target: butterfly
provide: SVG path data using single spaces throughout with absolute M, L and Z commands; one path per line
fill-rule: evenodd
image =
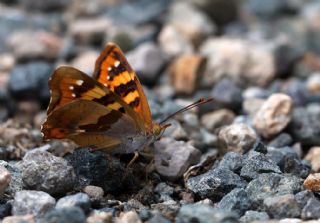
M 85 147 L 89 146 L 98 149 L 106 149 L 109 153 L 117 154 L 134 153 L 141 150 L 159 138 L 165 130 L 171 124 L 166 124 L 166 121 L 178 113 L 182 112 L 200 104 L 208 102 L 209 100 L 202 99 L 176 112 L 161 122 L 157 123 L 153 121 L 147 99 L 140 82 L 137 76 L 129 64 L 120 48 L 115 43 L 108 43 L 97 59 L 92 77 L 89 76 L 75 68 L 67 66 L 62 66 L 55 70 L 48 83 L 51 94 L 51 98 L 47 110 L 47 117 L 42 126 L 41 131 L 45 140 L 52 139 L 69 139 L 81 146 Z

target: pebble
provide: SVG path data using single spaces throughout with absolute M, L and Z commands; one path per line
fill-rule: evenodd
M 41 191 L 23 190 L 21 191 L 20 191 L 15 194 L 12 209 L 12 214 L 15 215 L 23 215 L 32 214 L 36 217 L 39 217 L 43 215 L 47 212 L 51 210 L 55 207 L 55 199 L 48 194 L 44 192 Z
M 295 199 L 298 203 L 301 209 L 305 206 L 310 199 L 315 197 L 312 191 L 308 190 L 304 190 L 296 194 L 295 195 Z
M 10 181 L 9 185 L 6 189 L 5 192 L 9 197 L 13 197 L 14 196 L 16 192 L 21 191 L 23 188 L 23 183 L 21 173 L 21 171 L 18 165 L 14 165 L 3 160 L 0 160 L 0 164 L 1 168 L 6 168 L 10 173 Z
M 271 197 L 276 195 L 295 194 L 299 192 L 303 189 L 302 182 L 303 182 L 301 178 L 295 176 L 276 174 L 278 173 L 261 173 L 257 178 L 252 180 L 246 187 L 246 191 L 250 199 L 257 205 L 261 205 L 264 199 Z
M 142 223 L 142 222 L 139 217 L 137 213 L 133 211 L 129 211 L 131 212 L 123 213 L 117 218 L 115 219 L 115 223 Z
M 11 203 L 13 202 L 8 201 L 8 202 L 1 204 L 0 205 L 0 219 L 2 219 L 6 217 L 7 216 L 11 215 L 12 205 Z
M 314 147 L 310 148 L 307 154 L 304 159 L 310 162 L 312 170 L 315 172 L 319 172 L 320 170 L 320 147 Z
M 44 59 L 48 60 L 57 59 L 59 55 L 61 48 L 62 50 L 63 44 L 62 39 L 53 33 L 48 32 L 44 31 L 33 31 L 24 30 L 20 31 L 16 31 L 8 37 L 7 44 L 11 49 L 14 56 L 17 61 L 25 61 L 37 59 Z
M 193 5 L 187 2 L 175 2 L 170 8 L 168 16 L 168 23 L 172 25 L 184 36 L 190 41 L 197 45 L 199 43 L 208 36 L 214 33 L 216 28 L 210 19 Z M 185 19 L 188 18 L 188 20 Z
M 235 117 L 235 115 L 231 110 L 225 109 L 220 109 L 218 110 L 204 114 L 201 118 L 201 123 L 205 128 L 211 132 L 214 132 L 215 129 L 222 127 L 226 125 L 230 125 L 233 121 Z
M 80 18 L 73 21 L 70 24 L 69 30 L 76 43 L 84 45 L 89 44 L 101 44 L 104 40 L 106 33 L 106 29 L 107 31 L 110 26 L 112 26 L 112 23 L 108 18 L 104 17 L 96 17 L 92 18 Z
M 304 184 L 303 184 L 305 188 L 314 192 L 320 192 L 320 173 L 314 173 L 312 174 L 311 174 L 305 179 Z
M 112 215 L 111 213 L 101 212 L 95 212 L 89 216 L 86 220 L 86 223 L 112 223 Z
M 264 206 L 266 211 L 269 215 L 271 217 L 276 219 L 291 218 L 296 218 L 300 216 L 300 212 L 301 212 L 299 205 L 295 199 L 293 194 L 287 194 L 285 195 L 275 196 L 266 198 L 263 203 Z
M 203 223 L 220 223 L 225 222 L 234 223 L 238 222 L 238 218 L 236 214 L 216 209 L 208 205 L 202 204 L 188 204 L 190 205 L 186 205 L 182 206 L 176 218 L 176 223 L 194 222 Z
M 275 68 L 274 59 L 272 53 L 259 45 L 245 40 L 226 37 L 221 37 L 219 38 L 208 38 L 200 47 L 200 53 L 208 58 L 207 66 L 205 70 L 203 83 L 210 86 L 223 78 L 229 78 L 237 83 L 242 83 L 248 86 L 264 86 L 271 81 L 275 74 Z
M 240 216 L 244 215 L 245 212 L 251 208 L 252 204 L 245 190 L 241 188 L 235 188 L 229 193 L 223 197 L 216 207 L 222 210 L 237 213 L 239 217 Z
M 286 133 L 282 133 L 280 134 L 274 138 L 269 142 L 268 146 L 278 148 L 284 147 L 292 145 L 293 141 L 293 140 L 290 134 Z
M 244 100 L 242 106 L 245 113 L 246 115 L 247 113 L 250 117 L 254 117 L 254 116 L 258 111 L 261 107 L 265 101 L 264 99 L 258 98 L 249 98 Z
M 67 208 L 63 208 L 55 209 L 47 213 L 44 217 L 39 220 L 39 223 L 81 223 L 86 222 L 86 218 L 85 215 L 82 210 L 78 207 L 69 207 Z
M 219 132 L 218 137 L 219 141 L 226 152 L 227 151 L 232 151 L 240 153 L 245 153 L 250 149 L 251 149 L 257 139 L 257 136 L 254 130 L 250 127 L 244 124 L 238 123 L 240 124 L 234 124 L 227 126 L 223 127 Z
M 138 75 L 142 83 L 154 84 L 159 74 L 165 63 L 165 58 L 160 48 L 155 44 L 151 42 L 145 42 L 147 43 L 140 44 L 138 47 L 127 53 L 127 57 L 128 61 Z
M 291 119 L 291 114 L 293 107 L 293 103 L 291 98 L 284 94 L 278 93 L 272 95 L 268 98 L 257 112 L 253 119 L 253 125 L 262 136 L 266 138 L 269 138 L 279 133 L 287 126 Z
M 151 204 L 151 209 L 159 211 L 161 214 L 170 219 L 173 219 L 175 215 L 176 217 L 178 210 L 179 212 L 180 206 L 176 201 L 172 200 L 167 200 L 167 201 L 160 203 L 155 204 Z
M 184 54 L 186 55 L 182 55 L 173 61 L 169 69 L 170 79 L 171 83 L 173 86 L 177 94 L 189 94 L 189 95 L 193 93 L 197 87 L 197 83 L 203 69 L 202 69 L 204 65 L 204 58 L 201 56 L 194 54 Z
M 200 160 L 201 152 L 195 148 L 191 145 L 182 141 L 177 141 L 167 138 L 162 138 L 161 140 L 155 143 L 155 166 L 157 171 L 163 176 L 171 180 L 176 180 L 180 178 L 187 170 L 190 166 L 199 162 Z
M 191 54 L 194 52 L 194 48 L 191 42 L 176 29 L 173 25 L 167 24 L 162 29 L 159 34 L 158 39 L 160 46 L 161 50 L 165 53 L 167 58 L 170 59 L 176 56 L 184 54 Z
M 49 11 L 61 10 L 65 9 L 69 6 L 72 1 L 68 0 L 61 0 L 57 1 L 53 0 L 50 0 L 45 3 L 43 1 L 39 0 L 22 0 L 21 3 L 23 7 L 27 10 L 38 11 L 48 12 Z
M 32 99 L 49 100 L 49 91 L 47 82 L 53 71 L 53 67 L 50 63 L 44 62 L 32 62 L 15 66 L 12 70 L 10 74 L 10 78 L 9 80 L 8 87 L 10 91 L 13 96 L 19 99 L 29 99 L 34 98 Z
M 320 93 L 320 73 L 316 73 L 314 74 L 313 74 L 307 79 L 306 86 L 309 92 L 316 94 L 314 93 Z
M 229 152 L 225 154 L 219 163 L 219 168 L 224 168 L 229 170 L 235 173 L 240 173 L 240 171 L 243 165 L 243 158 L 241 154 L 234 152 Z
M 88 195 L 84 193 L 76 193 L 78 194 L 70 195 L 60 198 L 57 202 L 56 207 L 57 209 L 62 208 L 78 207 L 82 209 L 84 212 L 85 213 L 89 213 L 91 205 L 90 199 Z
M 11 216 L 5 217 L 2 221 L 2 223 L 22 223 L 20 222 L 27 223 L 35 223 L 35 220 L 33 215 L 29 214 L 28 215 L 16 216 Z
M 303 208 L 301 214 L 301 218 L 305 220 L 312 219 L 319 219 L 320 217 L 320 203 L 319 199 L 313 197 L 308 200 L 306 204 Z
M 246 186 L 246 182 L 238 176 L 238 175 L 227 169 L 221 168 L 212 169 L 205 173 L 191 178 L 187 180 L 186 187 L 192 191 L 203 199 L 208 198 L 214 201 L 219 200 L 233 189 L 236 188 L 243 188 Z
M 4 193 L 6 189 L 9 185 L 11 181 L 11 175 L 9 171 L 4 167 L 0 166 L 0 198 L 3 198 Z
M 240 176 L 249 181 L 250 181 L 257 178 L 259 174 L 264 173 L 277 173 L 281 174 L 282 173 L 280 169 L 277 165 L 276 163 L 269 159 L 263 154 L 258 152 L 252 151 L 250 151 L 243 160 L 242 165 L 243 165 L 240 174 Z
M 27 152 L 23 159 L 22 164 L 22 179 L 24 184 L 26 188 L 31 189 L 41 190 L 53 195 L 64 194 L 72 190 L 75 184 L 75 174 L 71 165 L 69 165 L 67 161 L 61 157 L 57 157 L 48 152 L 37 149 Z
M 95 51 L 87 51 L 80 53 L 78 56 L 71 61 L 71 65 L 75 68 L 87 74 L 89 74 L 93 73 L 94 67 L 95 62 L 99 55 L 99 53 Z
M 267 213 L 266 212 L 262 212 L 249 210 L 250 211 L 246 211 L 244 215 L 239 219 L 240 223 L 247 223 L 257 221 L 266 221 L 270 219 Z
M 83 192 L 87 194 L 90 198 L 91 200 L 95 201 L 99 201 L 103 198 L 104 192 L 102 188 L 97 186 L 96 186 L 89 185 L 84 187 Z
M 73 167 L 75 172 L 77 181 L 75 187 L 82 188 L 88 185 L 98 186 L 102 188 L 106 194 L 107 193 L 121 191 L 123 183 L 122 179 L 125 172 L 125 166 L 118 159 L 114 157 L 106 159 L 105 155 L 102 151 L 97 151 L 93 153 L 88 150 L 88 148 L 79 148 L 71 154 L 65 157 L 68 161 Z M 130 179 L 131 175 L 128 176 Z
M 147 221 L 145 222 L 148 223 L 171 223 L 171 221 L 170 221 L 166 218 L 160 214 L 159 213 L 155 213 L 153 217 L 152 217 Z
M 235 110 L 240 108 L 241 105 L 243 100 L 242 95 L 242 91 L 238 85 L 232 80 L 227 79 L 223 78 L 225 79 L 220 80 L 217 82 L 212 90 L 211 95 L 217 103 L 221 104 L 227 107 Z

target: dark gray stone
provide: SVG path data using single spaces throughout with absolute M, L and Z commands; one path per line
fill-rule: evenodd
M 229 152 L 225 154 L 222 159 L 218 164 L 219 168 L 231 170 L 230 171 L 237 173 L 240 173 L 240 171 L 242 167 L 243 158 L 241 154 L 234 152 Z
M 55 205 L 55 199 L 48 194 L 44 192 L 40 191 L 33 191 L 23 190 L 16 193 L 14 198 L 12 210 L 12 214 L 15 215 L 21 215 L 32 214 L 38 217 L 53 209 Z
M 276 136 L 273 140 L 269 142 L 268 146 L 274 147 L 277 148 L 281 148 L 286 146 L 290 146 L 293 142 L 293 140 L 291 136 L 289 134 L 285 133 L 281 133 L 280 135 Z
M 300 106 L 304 106 L 307 104 L 308 92 L 306 87 L 304 83 L 298 79 L 291 79 L 291 80 L 287 82 L 285 86 L 284 93 L 288 95 L 292 98 L 293 102 L 296 107 Z
M 77 193 L 77 194 L 66 196 L 62 198 L 61 198 L 57 201 L 56 208 L 62 208 L 77 207 L 81 208 L 85 213 L 89 213 L 91 205 L 91 203 L 90 199 L 88 195 L 84 193 Z
M 186 205 L 182 206 L 176 218 L 176 223 L 196 222 L 199 223 L 220 223 L 227 222 L 229 223 L 238 222 L 238 217 L 235 213 L 227 212 L 222 210 L 216 209 L 208 205 L 200 204 L 189 204 L 191 205 Z
M 12 205 L 10 202 L 7 202 L 3 204 L 0 204 L 0 219 L 2 219 L 7 216 L 11 215 Z
M 23 157 L 22 166 L 22 179 L 24 184 L 26 188 L 30 189 L 41 190 L 53 195 L 66 193 L 72 190 L 75 184 L 75 175 L 72 166 L 70 166 L 66 160 L 60 157 L 57 157 L 48 152 L 37 149 L 25 153 L 27 154 Z
M 241 107 L 241 104 L 243 100 L 242 95 L 242 90 L 232 81 L 228 79 L 223 79 L 216 84 L 211 93 L 211 96 L 217 101 L 232 109 L 237 109 Z
M 192 191 L 203 199 L 208 198 L 216 201 L 220 199 L 225 195 L 235 188 L 243 188 L 246 186 L 246 182 L 239 177 L 238 175 L 227 169 L 217 168 L 218 169 L 211 170 L 203 174 L 190 178 L 187 182 L 186 187 Z
M 170 186 L 163 182 L 159 183 L 154 189 L 154 192 L 160 195 L 159 202 L 163 202 L 168 200 L 172 200 L 172 198 L 170 197 L 174 192 L 174 188 Z
M 250 211 L 246 211 L 245 215 L 243 216 L 239 219 L 241 223 L 249 223 L 255 221 L 266 221 L 270 219 L 267 213 L 266 212 Z
M 61 0 L 55 1 L 57 0 L 51 0 L 44 2 L 40 0 L 20 0 L 21 4 L 26 8 L 24 9 L 35 11 L 47 11 L 62 10 L 66 8 L 72 1 L 70 0 Z
M 293 136 L 295 141 L 299 141 L 300 142 L 305 146 L 315 146 L 320 144 L 320 121 L 319 123 L 320 117 L 320 109 L 313 109 L 313 111 L 309 111 L 311 110 L 300 107 L 294 109 L 291 123 L 290 123 L 288 128 L 291 132 Z
M 267 149 L 266 145 L 259 140 L 257 140 L 253 146 L 252 150 L 256 152 L 263 153 L 261 154 L 265 154 L 267 153 Z
M 269 0 L 271 1 L 266 2 L 266 4 L 262 5 L 260 4 L 259 0 L 249 0 L 246 5 L 247 9 L 254 14 L 260 17 L 265 18 L 271 18 L 276 16 L 283 12 L 286 6 L 285 1 Z
M 225 211 L 235 212 L 236 213 L 240 216 L 242 216 L 246 211 L 250 209 L 251 205 L 251 202 L 245 190 L 240 188 L 236 188 L 222 198 L 222 199 L 218 204 L 216 207 Z
M 92 152 L 89 151 L 89 148 L 79 148 L 69 155 L 65 157 L 73 167 L 77 178 L 76 187 L 81 188 L 88 185 L 93 185 L 97 186 L 102 187 L 105 193 L 112 192 L 120 192 L 124 183 L 123 179 L 125 171 L 125 166 L 118 159 L 114 157 L 109 157 L 107 160 L 104 153 L 100 151 Z M 127 176 L 130 177 L 130 175 Z
M 306 205 L 309 199 L 314 198 L 314 196 L 313 192 L 312 192 L 308 190 L 305 190 L 300 192 L 296 194 L 295 195 L 295 199 L 298 203 L 301 209 Z
M 293 194 L 285 194 L 287 195 L 274 196 L 266 198 L 263 203 L 264 207 L 264 208 L 269 215 L 271 217 L 276 219 L 291 218 L 296 218 L 300 216 L 300 214 L 301 210 L 298 203 L 295 199 Z
M 262 173 L 282 173 L 279 167 L 271 160 L 267 158 L 264 154 L 253 151 L 250 151 L 244 159 L 243 162 L 243 166 L 239 175 L 247 180 L 251 180 L 257 178 L 258 175 Z
M 259 175 L 256 179 L 254 179 L 250 182 L 246 188 L 246 191 L 250 199 L 257 205 L 262 204 L 263 200 L 269 197 L 276 195 L 295 194 L 299 192 L 303 189 L 303 180 L 298 177 L 290 175 L 282 175 L 275 173 L 264 173 Z
M 48 81 L 53 71 L 53 66 L 46 62 L 31 62 L 29 63 L 15 66 L 11 72 L 8 87 L 11 93 L 14 97 L 19 99 L 23 99 L 27 98 L 28 99 L 32 98 L 46 101 L 50 98 L 49 94 Z
M 160 214 L 159 213 L 155 213 L 154 216 L 149 219 L 146 223 L 170 223 L 172 222 Z
M 56 209 L 49 212 L 42 218 L 39 221 L 39 223 L 83 223 L 86 221 L 86 217 L 82 210 L 78 207 L 70 207 L 68 208 Z
M 319 199 L 315 198 L 310 198 L 307 202 L 303 209 L 302 210 L 301 214 L 301 218 L 305 220 L 310 219 L 316 219 L 320 218 L 320 203 Z

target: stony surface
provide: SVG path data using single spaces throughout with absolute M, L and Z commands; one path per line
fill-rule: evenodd
M 11 181 L 11 175 L 9 171 L 4 167 L 1 167 L 0 165 L 0 197 L 3 197 L 4 192 L 9 185 Z
M 58 200 L 56 206 L 57 209 L 62 208 L 78 207 L 82 209 L 85 213 L 88 213 L 90 209 L 91 203 L 88 195 L 83 193 L 76 193 L 78 194 L 66 196 Z
M 80 223 L 85 222 L 86 218 L 85 215 L 82 210 L 78 207 L 70 207 L 66 208 L 61 208 L 52 210 L 46 213 L 47 214 L 38 221 L 41 223 L 53 223 L 57 222 L 64 223 Z
M 13 215 L 21 215 L 32 214 L 37 217 L 44 215 L 47 212 L 51 210 L 55 207 L 55 199 L 48 194 L 44 192 L 38 191 L 31 191 L 23 190 L 16 193 L 14 199 L 12 210 Z
M 22 164 L 22 179 L 24 184 L 26 188 L 31 189 L 41 190 L 46 192 L 50 194 L 63 194 L 67 192 L 73 188 L 75 184 L 75 175 L 72 167 L 63 158 L 57 157 L 48 152 L 42 151 L 38 149 L 29 152 L 24 156 Z

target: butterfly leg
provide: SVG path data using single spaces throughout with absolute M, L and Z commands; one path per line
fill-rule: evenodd
M 129 172 L 129 169 L 139 157 L 139 153 L 138 152 L 134 152 L 134 156 L 127 165 L 125 171 L 125 172 L 122 178 L 122 181 L 125 179 Z

